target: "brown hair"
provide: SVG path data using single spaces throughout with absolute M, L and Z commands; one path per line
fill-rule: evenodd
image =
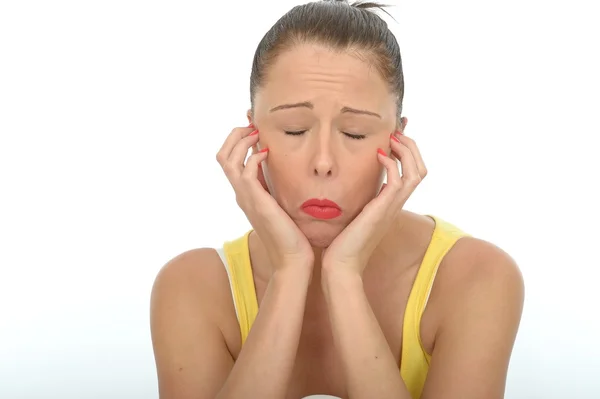
M 386 24 L 372 9 L 383 9 L 384 5 L 372 2 L 357 2 L 350 4 L 345 0 L 321 0 L 294 7 L 279 19 L 264 36 L 258 45 L 254 56 L 250 80 L 250 93 L 252 108 L 254 110 L 254 98 L 257 90 L 264 82 L 267 69 L 276 59 L 279 54 L 299 44 L 312 43 L 322 44 L 337 50 L 352 51 L 359 55 L 367 55 L 382 76 L 389 83 L 391 91 L 397 95 L 397 119 L 400 120 L 404 93 L 404 81 L 401 56 L 399 46 L 395 37 Z

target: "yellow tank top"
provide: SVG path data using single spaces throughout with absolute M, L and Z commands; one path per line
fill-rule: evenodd
M 427 215 L 435 221 L 435 227 L 432 237 L 413 284 L 406 307 L 404 316 L 400 373 L 413 399 L 419 399 L 427 376 L 431 357 L 422 346 L 420 335 L 420 321 L 426 306 L 438 267 L 443 258 L 459 238 L 469 235 L 453 225 L 435 216 Z M 259 309 L 254 283 L 248 243 L 248 238 L 252 229 L 241 237 L 232 241 L 226 242 L 223 247 L 223 255 L 230 281 L 232 293 L 241 332 L 242 346 L 246 340 Z

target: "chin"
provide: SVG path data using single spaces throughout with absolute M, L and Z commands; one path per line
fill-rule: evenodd
M 316 248 L 327 248 L 341 232 L 345 226 L 344 226 L 330 222 L 322 221 L 311 221 L 298 224 L 299 228 L 306 237 L 311 245 Z

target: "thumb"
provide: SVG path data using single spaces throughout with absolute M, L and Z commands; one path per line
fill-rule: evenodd
M 383 184 L 378 194 L 378 195 L 381 194 L 382 191 L 386 188 L 387 184 L 385 183 L 383 183 Z
M 264 175 L 263 168 L 262 170 L 262 166 L 259 162 L 258 167 L 258 173 L 257 178 L 264 189 L 268 192 L 269 192 Z

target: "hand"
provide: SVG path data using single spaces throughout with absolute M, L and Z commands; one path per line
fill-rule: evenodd
M 370 257 L 414 190 L 426 175 L 427 171 L 417 146 L 413 140 L 400 134 L 394 134 L 390 136 L 391 150 L 400 161 L 403 173 L 401 177 L 396 161 L 388 156 L 383 150 L 379 149 L 376 156 L 386 169 L 387 173 L 387 185 L 383 186 L 378 196 L 368 203 L 357 217 L 338 235 L 322 255 L 322 269 L 341 268 L 361 275 Z
M 307 267 L 312 271 L 314 253 L 310 244 L 307 239 L 288 215 L 265 189 L 258 180 L 258 172 L 259 164 L 268 158 L 268 147 L 253 154 L 244 162 L 250 148 L 258 143 L 258 130 L 254 130 L 252 124 L 246 128 L 236 128 L 230 133 L 216 157 L 235 191 L 237 203 L 244 212 L 266 248 L 274 269 L 277 270 L 291 264 L 299 264 Z

